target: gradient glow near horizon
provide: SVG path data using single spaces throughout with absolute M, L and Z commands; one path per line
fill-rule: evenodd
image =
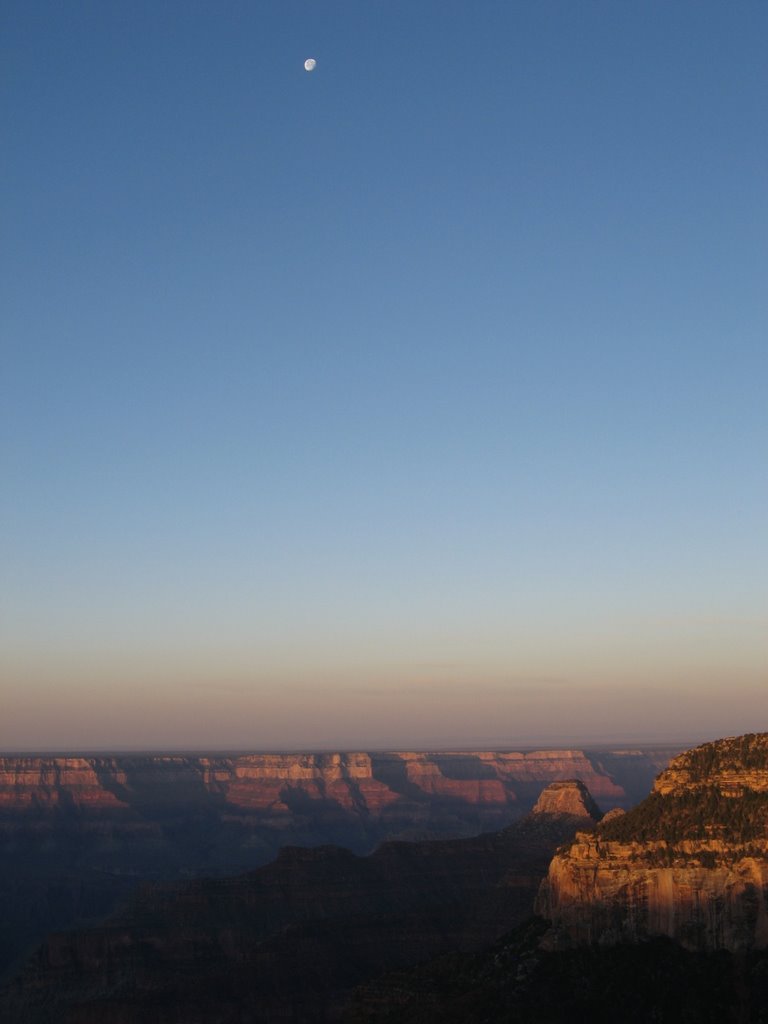
M 702 738 L 768 728 L 768 65 L 765 3 L 463 2 L 286 2 L 264 4 L 6 3 L 3 14 L 2 305 L 2 661 L 0 749 L 147 747 L 359 748 Z M 319 62 L 311 76 L 302 67 L 308 52 Z

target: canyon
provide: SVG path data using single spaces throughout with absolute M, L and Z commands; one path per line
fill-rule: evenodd
M 384 843 L 364 858 L 337 847 L 285 847 L 272 863 L 242 875 L 144 886 L 131 897 L 123 909 L 98 927 L 51 935 L 0 997 L 0 1013 L 20 1024 L 137 1024 L 149 1020 L 170 1024 L 291 1021 L 314 1022 L 338 1020 L 356 985 L 383 972 L 455 950 L 471 951 L 484 946 L 530 915 L 531 902 L 556 847 L 601 815 L 582 782 L 557 781 L 544 790 L 530 814 L 500 831 L 463 839 Z
M 370 853 L 380 842 L 469 836 L 503 827 L 528 813 L 544 787 L 553 780 L 577 777 L 589 786 L 601 806 L 630 806 L 647 793 L 653 778 L 675 750 L 663 749 L 513 751 L 262 753 L 223 754 L 9 755 L 0 758 L 0 974 L 11 970 L 49 931 L 97 922 L 119 907 L 142 882 L 237 874 L 271 862 L 285 846 L 337 845 L 359 854 Z
M 42 837 L 53 820 L 79 820 L 104 838 L 112 824 L 140 823 L 171 870 L 136 887 L 137 872 L 128 876 L 122 903 L 107 917 L 50 934 L 0 991 L 0 1014 L 21 1024 L 136 1024 L 149 1018 L 162 1024 L 264 1024 L 268 1021 L 425 1024 L 441 1022 L 613 1020 L 620 1004 L 622 1018 L 639 1024 L 648 1020 L 763 1021 L 768 998 L 768 733 L 711 742 L 666 759 L 663 751 L 312 755 L 244 755 L 244 759 L 172 758 L 173 785 L 150 781 L 163 771 L 152 758 L 108 767 L 81 758 L 67 784 L 48 769 L 48 791 L 29 801 L 42 776 L 31 775 L 6 788 L 6 841 L 20 821 L 37 822 Z M 284 842 L 275 858 L 238 874 L 225 870 L 275 818 L 283 823 L 273 840 L 278 843 L 310 821 L 317 835 L 346 829 L 363 845 L 390 828 L 396 834 L 368 850 Z M 471 829 L 501 811 L 508 816 L 503 828 L 452 838 L 439 837 L 440 829 Z M 203 856 L 217 869 L 200 878 L 178 869 Z M 652 772 L 656 779 L 639 803 L 631 799 Z M 223 842 L 223 820 L 241 822 Z M 187 861 L 175 853 L 180 835 L 187 844 Z M 208 846 L 202 841 L 201 822 L 208 822 Z M 99 787 L 109 794 L 96 811 Z
M 647 798 L 627 812 L 616 808 L 581 830 L 554 855 L 535 902 L 537 914 L 482 951 L 446 954 L 416 967 L 372 978 L 358 988 L 342 1019 L 347 1024 L 485 1024 L 489 1021 L 514 1021 L 518 1024 L 569 1024 L 573 1021 L 611 1022 L 620 1019 L 628 1024 L 689 1021 L 696 1024 L 764 1024 L 768 1016 L 768 733 L 725 738 L 682 753 L 660 774 Z M 571 798 L 553 785 L 541 799 L 551 807 Z

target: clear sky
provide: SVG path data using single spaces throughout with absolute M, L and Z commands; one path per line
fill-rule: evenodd
M 768 727 L 768 3 L 641 0 L 268 0 L 218 3 L 7 0 L 2 9 L 1 503 L 1 748 L 439 746 L 629 739 L 698 739 Z

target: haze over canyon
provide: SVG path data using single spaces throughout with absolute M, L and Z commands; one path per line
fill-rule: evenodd
M 641 799 L 674 750 L 665 747 L 647 749 L 444 752 L 362 752 L 310 754 L 31 756 L 0 756 L 0 890 L 6 911 L 0 923 L 0 968 L 14 960 L 49 929 L 104 916 L 143 881 L 235 873 L 268 863 L 287 845 L 315 846 L 332 843 L 363 855 L 386 839 L 413 840 L 471 835 L 503 827 L 529 813 L 547 783 L 572 777 L 584 781 L 602 807 L 629 807 Z

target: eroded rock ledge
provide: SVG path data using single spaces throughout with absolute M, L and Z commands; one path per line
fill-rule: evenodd
M 665 935 L 694 950 L 727 949 L 734 951 L 768 947 L 768 734 L 754 734 L 703 745 L 676 758 L 657 780 L 650 796 L 632 811 L 600 824 L 594 832 L 580 832 L 573 843 L 555 856 L 537 898 L 536 911 L 554 923 L 547 940 L 550 946 L 597 942 L 607 944 Z

